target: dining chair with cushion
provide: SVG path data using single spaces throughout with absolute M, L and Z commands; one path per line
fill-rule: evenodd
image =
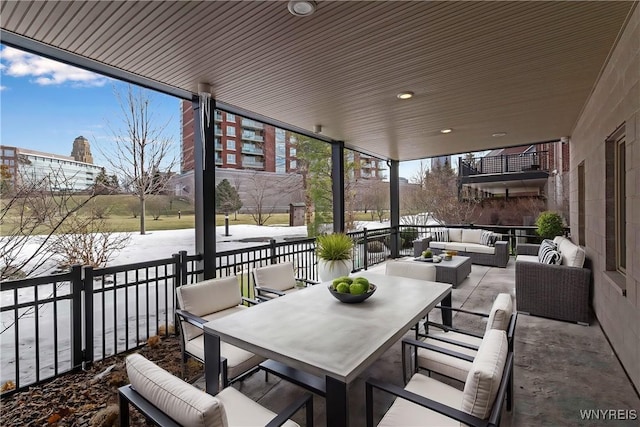
M 121 427 L 129 427 L 129 403 L 137 408 L 147 419 L 160 426 L 216 427 L 233 426 L 266 426 L 273 427 L 280 426 L 295 427 L 299 425 L 289 419 L 304 406 L 306 414 L 306 426 L 313 426 L 313 397 L 308 393 L 297 399 L 278 414 L 274 413 L 246 396 L 232 387 L 226 387 L 215 396 L 210 395 L 177 377 L 138 354 L 132 354 L 126 358 L 126 369 L 130 384 L 119 388 L 119 419 Z
M 413 346 L 416 371 L 422 369 L 435 372 L 462 382 L 466 380 L 470 368 L 484 337 L 489 330 L 496 329 L 507 332 L 510 346 L 516 317 L 513 308 L 511 296 L 507 293 L 501 293 L 495 299 L 489 314 L 453 308 L 453 310 L 480 317 L 486 318 L 487 322 L 484 333 L 480 334 L 470 331 L 449 327 L 432 322 L 428 322 L 428 332 L 422 341 L 408 338 L 403 339 L 403 354 L 406 346 Z M 450 351 L 468 356 L 463 358 L 450 356 Z M 403 373 L 405 372 L 404 365 L 407 359 L 403 356 Z M 441 352 L 442 348 L 449 351 Z
M 206 280 L 201 282 L 181 286 L 176 289 L 177 300 L 180 308 L 176 310 L 177 323 L 181 330 L 181 340 L 183 377 L 186 373 L 186 362 L 189 356 L 204 364 L 204 336 L 203 325 L 209 321 L 250 308 L 242 302 L 257 303 L 255 301 L 242 297 L 236 276 L 229 277 Z M 265 359 L 247 351 L 221 341 L 221 371 L 223 388 L 233 382 L 241 379 L 245 376 L 258 370 L 258 365 Z
M 366 382 L 366 427 L 373 427 L 373 390 L 376 389 L 396 396 L 396 398 L 377 426 L 458 426 L 462 425 L 477 426 L 499 426 L 503 406 L 513 371 L 513 352 L 509 350 L 506 333 L 502 330 L 492 329 L 486 333 L 466 378 L 464 389 L 460 390 L 421 373 L 415 373 L 404 388 L 370 378 Z
M 387 275 L 404 277 L 428 281 L 436 281 L 436 269 L 434 265 L 422 262 L 412 261 L 405 261 L 400 260 L 396 261 L 387 261 L 385 273 Z
M 252 271 L 254 282 L 254 286 L 256 298 L 263 300 L 267 300 L 272 298 L 281 296 L 299 289 L 298 283 L 302 284 L 302 288 L 309 285 L 317 284 L 318 282 L 302 278 L 295 278 L 294 264 L 288 261 L 256 268 Z

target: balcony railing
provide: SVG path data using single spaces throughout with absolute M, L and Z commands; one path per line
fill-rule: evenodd
M 253 160 L 253 157 L 247 157 L 243 156 L 242 162 L 242 166 L 244 167 L 253 168 L 257 168 L 261 169 L 264 168 L 264 162 L 261 162 Z
M 263 136 L 255 134 L 256 133 L 243 132 L 241 138 L 244 140 L 254 141 L 259 142 L 263 142 L 264 140 Z
M 264 150 L 261 148 L 249 145 L 243 144 L 242 147 L 242 152 L 245 153 L 256 155 L 264 155 Z
M 264 125 L 263 124 L 250 119 L 243 118 L 241 122 L 242 127 L 246 127 L 258 129 L 263 129 Z
M 460 158 L 459 163 L 459 176 L 468 176 L 490 174 L 518 173 L 536 171 L 549 171 L 549 160 L 548 151 L 537 152 L 505 155 L 498 156 L 484 157 L 470 161 Z

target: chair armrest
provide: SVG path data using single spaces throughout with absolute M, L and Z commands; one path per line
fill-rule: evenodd
M 321 283 L 321 282 L 309 279 L 303 278 L 295 278 L 295 281 L 299 281 L 303 282 L 308 285 L 316 285 Z
M 310 394 L 306 394 L 292 403 L 279 413 L 265 427 L 278 427 L 282 425 L 296 413 L 300 409 L 304 406 L 306 414 L 306 426 L 313 427 L 313 396 Z
M 487 420 L 480 419 L 469 414 L 414 393 L 408 391 L 398 386 L 380 381 L 373 378 L 368 378 L 365 383 L 366 389 L 366 404 L 367 426 L 373 426 L 373 405 L 372 392 L 374 388 L 388 393 L 434 411 L 465 424 L 474 427 L 486 427 L 488 424 Z
M 540 245 L 539 244 L 517 243 L 516 246 L 516 253 L 519 255 L 537 255 L 539 250 Z
M 430 344 L 417 340 L 409 338 L 405 338 L 401 341 L 403 345 L 409 345 L 422 348 L 443 354 L 463 360 L 473 362 L 474 357 L 469 355 L 457 352 L 452 350 L 446 349 Z
M 460 347 L 467 348 L 473 350 L 478 350 L 479 346 L 460 341 L 447 337 L 447 334 L 443 334 L 435 335 L 429 334 L 423 335 L 421 334 L 422 337 L 427 338 L 445 343 L 451 344 Z M 466 334 L 465 335 L 475 336 L 476 335 Z M 482 337 L 478 336 L 476 338 L 482 339 Z M 461 333 L 460 331 L 456 333 Z
M 452 332 L 482 339 L 485 335 L 470 331 L 465 331 L 464 329 L 460 329 L 438 323 L 427 321 L 425 324 L 425 328 L 426 334 L 417 334 L 420 336 L 434 338 L 434 337 L 430 335 L 428 327 L 432 326 L 446 332 Z M 440 341 L 446 341 L 445 339 Z
M 284 292 L 270 288 L 260 286 L 256 286 L 255 289 L 258 293 L 268 293 L 273 294 L 279 296 L 284 296 L 285 294 Z
M 489 314 L 478 312 L 471 311 L 459 308 L 455 308 L 446 306 L 437 305 L 435 308 L 437 309 L 441 309 L 464 313 L 488 318 Z
M 175 314 L 188 323 L 201 329 L 203 329 L 203 325 L 208 321 L 187 311 L 180 309 L 176 309 Z
M 247 297 L 241 297 L 241 298 L 243 302 L 247 302 L 250 305 L 256 305 L 261 302 L 263 302 L 256 299 L 252 299 Z

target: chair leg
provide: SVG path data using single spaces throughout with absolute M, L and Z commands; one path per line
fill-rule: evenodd
M 403 383 L 406 387 L 407 382 L 406 377 L 406 344 L 402 342 L 401 347 L 401 351 L 402 367 Z
M 229 386 L 229 381 L 227 369 L 227 361 L 225 358 L 225 360 L 221 362 L 222 385 L 223 389 Z
M 119 397 L 119 423 L 120 427 L 129 427 L 129 405 L 127 400 L 121 395 Z

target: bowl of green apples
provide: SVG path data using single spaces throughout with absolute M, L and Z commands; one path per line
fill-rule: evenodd
M 374 293 L 377 287 L 371 283 L 364 277 L 355 277 L 353 278 L 345 276 L 333 280 L 331 284 L 328 288 L 330 292 L 335 298 L 344 303 L 359 303 L 364 301 Z

